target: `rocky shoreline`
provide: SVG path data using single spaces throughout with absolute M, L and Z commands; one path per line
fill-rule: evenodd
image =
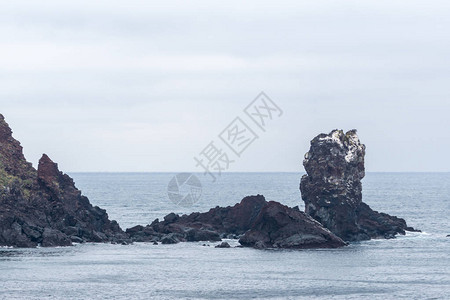
M 134 242 L 149 242 L 167 244 L 194 241 L 220 241 L 224 238 L 237 238 L 242 246 L 260 249 L 271 248 L 289 248 L 293 249 L 316 248 L 335 248 L 345 246 L 346 242 L 374 238 L 390 238 L 409 229 L 403 219 L 376 212 L 361 201 L 361 180 L 364 176 L 364 145 L 360 144 L 355 131 L 350 131 L 344 135 L 342 131 L 334 131 L 328 135 L 322 134 L 312 140 L 310 151 L 306 154 L 304 164 L 307 174 L 301 180 L 302 197 L 305 202 L 306 212 L 302 212 L 297 207 L 291 208 L 274 201 L 266 201 L 262 195 L 244 197 L 241 202 L 231 207 L 215 207 L 204 213 L 197 212 L 180 216 L 172 213 L 145 226 L 139 225 L 123 231 L 115 220 L 110 220 L 105 210 L 91 205 L 88 199 L 75 186 L 73 179 L 59 170 L 57 165 L 45 154 L 41 157 L 37 170 L 26 160 L 19 142 L 13 138 L 11 130 L 0 113 L 0 246 L 25 247 L 37 247 L 69 246 L 73 243 L 106 242 L 126 244 Z M 217 247 L 225 248 L 230 247 L 226 242 Z

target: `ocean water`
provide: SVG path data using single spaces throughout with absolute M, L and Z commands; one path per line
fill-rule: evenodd
M 0 248 L 0 299 L 312 299 L 450 299 L 450 238 L 445 236 L 450 233 L 450 173 L 368 173 L 363 181 L 363 198 L 373 209 L 406 218 L 408 225 L 421 229 L 424 233 L 410 233 L 392 240 L 374 240 L 356 243 L 340 249 L 302 250 L 257 250 L 245 248 L 214 249 L 215 243 L 182 243 L 174 245 L 155 245 L 144 243 L 129 245 L 87 244 L 57 248 L 18 249 Z M 197 174 L 203 185 L 202 198 L 191 208 L 178 207 L 167 198 L 167 185 L 174 174 L 168 173 L 73 173 L 74 181 L 92 203 L 106 209 L 112 219 L 116 219 L 124 229 L 137 224 L 146 224 L 171 212 L 188 213 L 195 211 L 207 211 L 210 207 L 233 205 L 246 195 L 263 194 L 267 200 L 275 200 L 290 206 L 303 206 L 298 188 L 301 173 L 226 173 L 214 183 L 201 174 Z M 237 245 L 237 241 L 229 240 L 230 244 Z

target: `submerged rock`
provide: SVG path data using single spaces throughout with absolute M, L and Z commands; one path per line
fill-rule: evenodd
M 164 221 L 155 220 L 152 224 L 145 226 L 136 226 L 126 231 L 134 241 L 141 241 L 160 240 L 164 243 L 170 243 L 180 241 L 221 241 L 220 236 L 241 236 L 239 242 L 244 246 L 258 248 L 330 248 L 345 246 L 344 242 L 309 216 L 295 208 L 291 208 L 272 201 L 268 203 L 262 195 L 245 197 L 241 202 L 231 207 L 216 207 L 205 213 L 195 213 L 181 216 L 170 214 L 164 218 Z M 167 240 L 168 235 L 176 235 L 176 239 Z
M 364 161 L 365 151 L 365 146 L 361 144 L 355 129 L 345 133 L 341 130 L 334 130 L 328 134 L 320 134 L 312 140 L 310 150 L 305 155 L 303 164 L 307 173 L 301 179 L 300 187 L 302 198 L 305 203 L 305 212 L 345 241 L 352 241 L 367 240 L 373 238 L 391 238 L 398 234 L 405 234 L 405 230 L 415 230 L 407 226 L 405 220 L 397 217 L 375 211 L 362 201 L 362 179 L 365 175 Z
M 180 236 L 178 234 L 174 233 L 170 233 L 168 234 L 163 236 L 160 241 L 161 241 L 162 244 L 175 244 L 180 242 Z
M 215 248 L 229 248 L 232 246 L 228 245 L 230 244 L 226 242 L 222 242 L 221 244 L 215 246 Z
M 110 221 L 105 210 L 92 206 L 87 198 L 83 196 L 69 176 L 59 171 L 57 165 L 45 153 L 39 161 L 38 170 L 34 169 L 30 163 L 26 161 L 19 142 L 12 137 L 12 131 L 0 113 L 0 246 L 33 247 L 40 245 L 45 247 L 70 245 L 74 242 L 119 242 L 127 239 L 126 235 L 115 221 Z

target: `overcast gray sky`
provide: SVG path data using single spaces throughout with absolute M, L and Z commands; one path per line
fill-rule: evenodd
M 161 1 L 0 1 L 0 109 L 13 129 L 15 137 L 21 141 L 26 157 L 35 165 L 44 151 L 66 171 L 197 171 L 193 158 L 230 123 L 262 89 L 283 109 L 284 114 L 271 122 L 266 131 L 230 167 L 230 171 L 303 171 L 302 159 L 313 136 L 337 128 L 346 130 L 357 128 L 361 141 L 367 145 L 366 166 L 368 171 L 450 171 L 449 149 L 450 75 L 450 1 L 245 1 Z

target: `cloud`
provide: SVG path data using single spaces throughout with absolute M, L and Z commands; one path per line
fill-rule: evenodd
M 431 5 L 418 1 L 287 1 L 281 3 L 269 1 L 231 1 L 224 3 L 200 1 L 153 1 L 149 2 L 111 1 L 16 1 L 1 4 L 0 21 L 0 107 L 25 147 L 27 157 L 36 162 L 41 152 L 51 152 L 69 171 L 135 171 L 193 170 L 192 156 L 212 139 L 263 89 L 285 110 L 285 115 L 234 168 L 241 171 L 281 170 L 300 171 L 299 161 L 311 138 L 320 132 L 338 128 L 358 128 L 364 143 L 368 144 L 368 170 L 450 170 L 450 165 L 438 160 L 449 146 L 448 113 L 449 41 L 447 37 L 450 26 L 448 2 L 436 1 Z M 269 152 L 271 160 L 261 164 Z M 419 146 L 421 151 L 410 151 Z

